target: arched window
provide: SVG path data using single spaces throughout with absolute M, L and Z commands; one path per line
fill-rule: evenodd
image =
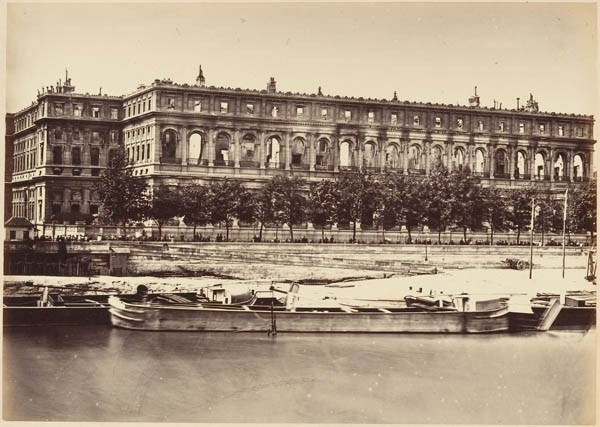
M 329 165 L 331 160 L 330 157 L 329 141 L 325 138 L 321 138 L 318 142 L 317 147 L 317 152 L 315 160 L 316 166 L 322 166 Z
M 247 134 L 242 138 L 241 147 L 241 159 L 240 161 L 242 166 L 252 166 L 248 162 L 255 162 L 255 153 L 257 152 L 256 147 L 256 140 L 253 134 Z
M 504 178 L 506 177 L 506 152 L 501 149 L 496 151 L 494 158 L 494 173 L 495 177 Z
M 584 164 L 584 159 L 582 155 L 578 154 L 574 156 L 573 165 L 573 174 L 574 180 L 579 181 L 581 181 L 585 175 Z
M 399 167 L 398 150 L 396 146 L 392 144 L 386 147 L 385 160 L 385 166 L 388 168 L 395 169 Z
M 376 165 L 376 148 L 374 143 L 370 142 L 369 142 L 364 145 L 363 163 L 365 167 L 375 167 Z
M 465 158 L 464 151 L 461 147 L 457 147 L 455 150 L 454 157 L 454 164 L 457 169 L 461 171 L 464 166 L 464 164 Z
M 485 157 L 483 149 L 479 148 L 478 148 L 475 153 L 475 157 L 474 172 L 479 174 L 483 174 L 485 170 Z
M 553 167 L 554 179 L 557 180 L 561 180 L 564 178 L 565 174 L 565 163 L 563 154 L 558 154 L 555 160 Z
M 302 138 L 295 138 L 292 142 L 292 165 L 300 165 L 305 163 L 305 157 L 306 144 Z
M 408 165 L 409 169 L 421 169 L 421 150 L 419 146 L 415 145 L 414 145 L 409 148 L 409 161 Z
M 215 158 L 214 165 L 229 165 L 233 159 L 230 159 L 232 153 L 230 153 L 230 139 L 228 134 L 222 132 L 217 135 L 215 147 Z
M 350 143 L 347 141 L 343 141 L 340 145 L 340 166 L 342 167 L 346 167 L 351 166 L 351 162 Z
M 268 167 L 272 167 L 275 168 L 279 167 L 280 159 L 280 142 L 276 137 L 271 137 L 268 141 L 267 159 L 266 160 Z
M 162 146 L 162 155 L 166 158 L 173 159 L 176 157 L 177 139 L 177 135 L 175 131 L 170 129 L 165 131 L 163 135 Z
M 204 147 L 205 145 L 201 134 L 196 132 L 191 135 L 189 141 L 188 159 L 188 163 L 193 164 L 201 164 L 201 160 L 203 159 L 204 151 Z
M 431 166 L 434 167 L 438 166 L 443 164 L 443 152 L 442 148 L 438 145 L 437 145 L 432 148 L 432 157 Z
M 526 168 L 526 156 L 524 152 L 520 151 L 517 154 L 516 164 L 515 171 L 515 178 L 521 178 L 525 174 Z
M 545 159 L 543 154 L 538 152 L 535 156 L 535 173 L 536 179 L 541 180 L 545 179 Z

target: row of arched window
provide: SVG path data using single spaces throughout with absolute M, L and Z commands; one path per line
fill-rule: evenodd
M 474 172 L 481 175 L 492 175 L 498 178 L 509 178 L 511 173 L 515 178 L 532 179 L 549 179 L 552 173 L 555 179 L 569 178 L 572 167 L 572 178 L 581 178 L 586 176 L 586 156 L 582 153 L 576 153 L 571 160 L 569 153 L 559 152 L 550 158 L 548 153 L 543 149 L 537 150 L 532 164 L 528 149 L 517 149 L 512 170 L 508 153 L 504 148 L 496 149 L 491 159 L 488 158 L 488 149 L 478 146 L 470 157 L 465 146 L 454 146 L 450 157 L 443 145 L 437 143 L 431 148 L 429 159 L 420 143 L 414 143 L 409 146 L 406 155 L 396 142 L 388 142 L 381 152 L 376 142 L 368 141 L 361 145 L 362 150 L 357 150 L 355 140 L 340 138 L 339 151 L 328 137 L 320 137 L 314 142 L 314 167 L 332 170 L 336 165 L 342 168 L 369 168 L 408 169 L 421 173 L 438 162 L 457 168 L 468 166 Z M 216 134 L 213 153 L 205 133 L 195 132 L 189 136 L 186 153 L 188 165 L 208 165 L 212 159 L 214 165 L 235 166 L 235 147 L 228 132 L 220 132 Z M 261 155 L 260 140 L 252 133 L 245 133 L 240 140 L 239 163 L 241 167 L 259 167 L 263 161 L 265 167 L 280 168 L 284 166 L 286 161 L 285 144 L 280 136 L 274 135 L 267 138 Z M 290 140 L 290 166 L 308 169 L 311 164 L 309 142 L 298 135 Z M 171 128 L 162 133 L 162 159 L 179 158 L 182 154 L 179 135 Z

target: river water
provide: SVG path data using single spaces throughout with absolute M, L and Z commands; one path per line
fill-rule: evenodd
M 138 332 L 102 326 L 64 327 L 5 328 L 3 346 L 3 416 L 5 420 L 185 422 L 370 423 L 489 424 L 595 424 L 596 331 L 475 335 L 280 334 L 275 338 L 255 333 Z

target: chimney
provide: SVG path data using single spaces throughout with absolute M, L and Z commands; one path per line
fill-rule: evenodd
M 470 97 L 469 98 L 469 106 L 472 107 L 479 107 L 480 105 L 480 99 L 478 95 L 477 94 L 477 86 L 475 86 L 474 93 L 474 95 Z
M 519 106 L 520 100 L 520 98 L 518 97 L 516 98 L 517 102 L 517 111 L 519 110 L 520 104 Z
M 267 92 L 271 93 L 275 93 L 277 91 L 276 88 L 276 82 L 274 78 L 275 77 L 271 77 L 269 82 L 267 85 Z

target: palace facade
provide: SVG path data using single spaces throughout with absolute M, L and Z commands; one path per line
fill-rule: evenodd
M 541 112 L 533 96 L 513 110 L 482 107 L 476 91 L 465 106 L 400 101 L 395 94 L 391 100 L 366 99 L 324 95 L 320 88 L 314 95 L 277 91 L 275 79 L 271 78 L 265 90 L 207 87 L 201 68 L 194 84 L 177 84 L 168 79 L 158 80 L 125 96 L 77 94 L 68 75 L 55 86 L 43 88 L 30 106 L 6 118 L 12 121 L 6 136 L 7 170 L 10 163 L 10 208 L 12 216 L 25 217 L 37 225 L 82 214 L 97 214 L 100 208 L 99 196 L 93 191 L 93 185 L 107 165 L 111 151 L 124 147 L 134 174 L 146 178 L 150 185 L 181 185 L 192 182 L 202 183 L 225 177 L 242 180 L 249 188 L 256 188 L 275 175 L 299 175 L 310 181 L 333 178 L 342 171 L 395 171 L 405 174 L 428 175 L 436 162 L 441 161 L 451 170 L 468 166 L 485 184 L 509 188 L 529 185 L 533 182 L 552 191 L 563 192 L 566 185 L 591 180 L 593 149 L 593 116 Z

